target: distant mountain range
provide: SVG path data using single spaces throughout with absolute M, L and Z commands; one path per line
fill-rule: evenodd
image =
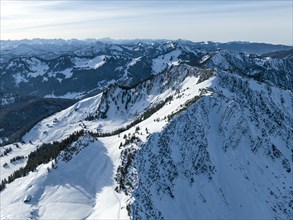
M 289 54 L 292 47 L 280 45 L 273 45 L 261 43 L 235 42 L 225 43 L 203 42 L 194 42 L 182 40 L 173 41 L 163 40 L 154 41 L 146 40 L 121 41 L 122 44 L 111 43 L 111 39 L 104 39 L 103 41 L 89 40 L 82 41 L 78 40 L 47 40 L 37 39 L 35 40 L 9 41 L 1 41 L 0 91 L 7 93 L 17 93 L 45 97 L 74 98 L 79 98 L 91 94 L 96 94 L 104 90 L 108 85 L 116 83 L 122 86 L 131 87 L 155 75 L 164 71 L 172 66 L 181 63 L 187 63 L 193 66 L 198 66 L 203 56 L 218 50 L 228 50 L 232 52 L 259 55 L 287 49 Z

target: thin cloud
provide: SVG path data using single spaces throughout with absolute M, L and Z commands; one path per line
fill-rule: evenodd
M 93 37 L 98 38 L 103 37 L 134 38 L 141 37 L 146 38 L 150 37 L 155 38 L 185 38 L 193 40 L 210 40 L 215 38 L 218 41 L 239 40 L 243 37 L 253 41 L 264 41 L 278 43 L 290 44 L 292 37 L 292 1 L 137 1 L 76 1 L 1 1 L 1 39 L 9 39 L 42 37 L 51 38 L 70 38 Z M 199 37 L 204 37 L 204 39 L 199 39 Z

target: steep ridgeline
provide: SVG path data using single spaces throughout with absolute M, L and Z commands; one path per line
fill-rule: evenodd
M 14 219 L 22 216 L 43 219 L 70 219 L 74 218 L 87 219 L 168 219 L 172 218 L 187 219 L 269 219 L 276 218 L 287 219 L 292 216 L 293 197 L 292 180 L 293 120 L 292 62 L 279 59 L 262 58 L 224 51 L 215 51 L 197 55 L 196 64 L 187 62 L 172 62 L 167 64 L 168 68 L 137 85 L 131 87 L 119 84 L 113 84 L 100 94 L 80 101 L 72 106 L 41 121 L 22 138 L 23 142 L 8 145 L 1 148 L 1 180 L 6 179 L 26 166 L 33 154 L 38 160 L 38 166 L 24 176 L 8 181 L 1 193 L 1 217 Z M 36 152 L 48 151 L 52 153 L 52 158 L 40 159 Z M 31 200 L 27 205 L 21 201 L 28 194 L 32 196 Z M 53 145 L 60 152 L 59 156 L 47 147 Z M 80 133 L 77 139 L 70 139 Z M 138 50 L 145 48 L 142 44 Z
M 122 164 L 117 171 L 118 191 L 122 191 L 133 198 L 128 202 L 128 212 L 133 219 L 165 219 L 176 218 L 193 219 L 197 218 L 208 219 L 222 218 L 227 219 L 269 219 L 274 218 L 289 219 L 293 213 L 293 182 L 292 178 L 293 128 L 293 97 L 292 90 L 286 90 L 278 87 L 280 81 L 273 77 L 267 76 L 268 72 L 264 71 L 259 81 L 247 74 L 221 70 L 221 66 L 217 66 L 218 70 L 211 86 L 213 93 L 200 99 L 183 113 L 173 119 L 161 132 L 153 134 L 146 143 L 136 141 L 126 146 L 122 154 Z M 287 72 L 280 68 L 280 78 L 292 79 L 292 71 Z M 236 64 L 227 60 L 228 66 Z
M 89 119 L 107 119 L 115 121 L 123 121 L 124 123 L 131 122 L 139 116 L 144 114 L 147 111 L 161 104 L 165 103 L 181 91 L 185 80 L 189 78 L 200 78 L 199 75 L 205 75 L 214 71 L 210 70 L 201 70 L 197 68 L 194 68 L 185 64 L 179 66 L 175 66 L 162 74 L 157 75 L 150 79 L 132 88 L 126 89 L 119 86 L 110 86 L 107 90 L 103 92 L 100 105 L 96 114 L 92 115 L 89 115 Z

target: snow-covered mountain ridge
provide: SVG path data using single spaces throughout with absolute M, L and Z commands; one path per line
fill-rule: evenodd
M 201 218 L 217 218 L 236 219 L 240 218 L 253 219 L 274 218 L 289 219 L 292 214 L 292 145 L 293 141 L 292 132 L 292 92 L 277 89 L 251 83 L 242 87 L 237 83 L 246 83 L 240 78 L 234 81 L 222 72 L 216 80 L 219 86 L 227 85 L 224 89 L 220 87 L 214 87 L 215 93 L 199 100 L 186 111 L 177 117 L 160 132 L 152 136 L 147 143 L 143 145 L 134 158 L 129 172 L 131 183 L 134 187 L 132 193 L 134 201 L 131 205 L 131 217 L 136 218 L 179 218 L 183 216 L 188 219 Z M 280 105 L 282 97 L 291 97 Z M 137 174 L 136 179 L 132 178 L 133 173 Z M 179 203 L 183 208 L 178 208 Z
M 133 87 L 124 87 L 115 83 L 98 95 L 79 101 L 74 105 L 43 120 L 33 127 L 23 138 L 23 142 L 5 146 L 1 149 L 1 181 L 28 163 L 26 157 L 46 143 L 61 142 L 75 132 L 84 131 L 78 140 L 65 147 L 56 160 L 38 166 L 35 171 L 8 184 L 1 194 L 1 218 L 11 218 L 70 219 L 74 218 L 103 219 L 146 219 L 167 219 L 171 218 L 190 219 L 200 218 L 251 219 L 269 219 L 273 218 L 290 219 L 293 212 L 292 168 L 293 124 L 292 63 L 284 60 L 254 57 L 227 51 L 218 51 L 198 56 L 198 65 L 194 66 L 187 62 L 180 62 L 172 65 L 164 71 Z M 30 203 L 22 203 L 23 198 L 28 194 L 32 196 Z M 21 159 L 9 162 L 18 155 Z

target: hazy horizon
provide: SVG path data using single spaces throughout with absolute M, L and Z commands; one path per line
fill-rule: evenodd
M 121 40 L 136 39 L 164 39 L 171 40 L 184 39 L 196 42 L 206 41 L 221 42 L 227 42 L 240 41 L 287 45 L 292 46 L 293 30 L 292 26 L 293 6 L 292 1 L 283 0 L 279 1 L 240 1 L 155 1 L 81 1 L 77 0 L 71 1 L 17 1 L 1 0 L 1 40 L 17 40 L 38 38 L 43 39 L 95 39 L 108 38 Z
M 71 41 L 75 40 L 80 41 L 88 41 L 92 40 L 99 41 L 112 41 L 113 43 L 121 41 L 121 42 L 126 41 L 124 42 L 131 41 L 162 41 L 160 40 L 165 41 L 163 40 L 170 41 L 178 41 L 176 40 L 190 41 L 194 43 L 208 42 L 219 43 L 259 43 L 276 45 L 280 45 L 289 46 L 293 47 L 293 45 L 276 43 L 267 42 L 245 41 L 246 40 L 241 41 L 237 40 L 225 41 L 216 41 L 202 40 L 196 41 L 188 39 L 176 38 L 178 39 L 173 39 L 153 38 L 130 38 L 118 39 L 107 37 L 103 37 L 101 38 L 86 38 L 82 39 L 78 38 L 36 38 L 12 39 L 0 39 L 0 41 L 24 41 L 43 40 L 58 40 Z

